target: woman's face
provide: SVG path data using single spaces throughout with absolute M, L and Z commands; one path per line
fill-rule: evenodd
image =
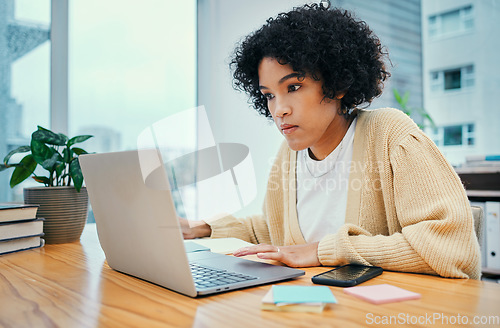
M 340 142 L 347 129 L 348 123 L 344 117 L 339 114 L 340 100 L 325 99 L 322 89 L 322 81 L 316 81 L 310 75 L 302 76 L 289 65 L 281 65 L 275 58 L 265 57 L 260 63 L 258 69 L 260 90 L 267 99 L 268 108 L 279 130 L 286 139 L 289 146 L 292 150 L 301 150 L 309 148 L 318 160 L 324 159 Z

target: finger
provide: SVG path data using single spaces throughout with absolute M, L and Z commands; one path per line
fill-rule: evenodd
M 282 262 L 283 258 L 283 254 L 280 252 L 266 252 L 264 253 L 258 253 L 256 254 L 258 258 L 263 259 L 270 260 L 274 260 Z
M 251 247 L 247 247 L 241 248 L 237 250 L 234 252 L 233 253 L 234 256 L 238 256 L 253 255 L 259 252 L 259 250 L 255 248 L 257 247 L 255 246 Z
M 273 252 L 277 252 L 278 248 L 275 246 L 264 244 L 259 244 L 259 245 L 241 248 L 232 253 L 234 254 L 232 255 L 237 256 L 254 255 L 258 253 Z

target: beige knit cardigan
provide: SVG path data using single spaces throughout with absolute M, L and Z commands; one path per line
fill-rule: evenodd
M 433 274 L 448 277 L 480 279 L 480 251 L 473 227 L 473 219 L 467 196 L 458 176 L 431 140 L 400 110 L 384 109 L 359 111 L 354 140 L 352 164 L 349 178 L 348 195 L 345 223 L 336 233 L 326 235 L 320 242 L 318 248 L 318 258 L 322 265 L 331 266 L 349 263 L 358 263 L 380 266 L 386 270 Z M 254 243 L 266 243 L 280 246 L 306 243 L 300 229 L 296 209 L 296 162 L 297 152 L 293 151 L 284 143 L 280 149 L 270 173 L 262 214 L 242 219 L 227 216 L 209 223 L 212 230 L 211 238 L 235 237 Z

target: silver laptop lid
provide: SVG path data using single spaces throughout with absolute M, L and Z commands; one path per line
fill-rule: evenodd
M 155 149 L 141 149 L 132 151 L 83 155 L 79 157 L 97 227 L 98 236 L 109 266 L 115 270 L 135 276 L 193 297 L 197 295 L 185 250 L 182 236 L 166 174 L 159 152 Z

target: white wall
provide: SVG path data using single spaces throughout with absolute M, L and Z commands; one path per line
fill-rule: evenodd
M 232 87 L 232 80 L 229 65 L 231 55 L 236 45 L 243 37 L 257 29 L 264 24 L 267 18 L 301 5 L 305 1 L 263 0 L 247 0 L 243 1 L 227 0 L 198 0 L 198 105 L 204 105 L 206 109 L 216 142 L 221 143 L 226 142 L 241 143 L 249 147 L 253 161 L 257 182 L 257 198 L 235 215 L 242 216 L 261 213 L 262 206 L 270 167 L 281 143 L 284 139 L 273 124 L 266 118 L 259 115 L 247 102 L 248 98 L 245 94 L 235 91 Z

